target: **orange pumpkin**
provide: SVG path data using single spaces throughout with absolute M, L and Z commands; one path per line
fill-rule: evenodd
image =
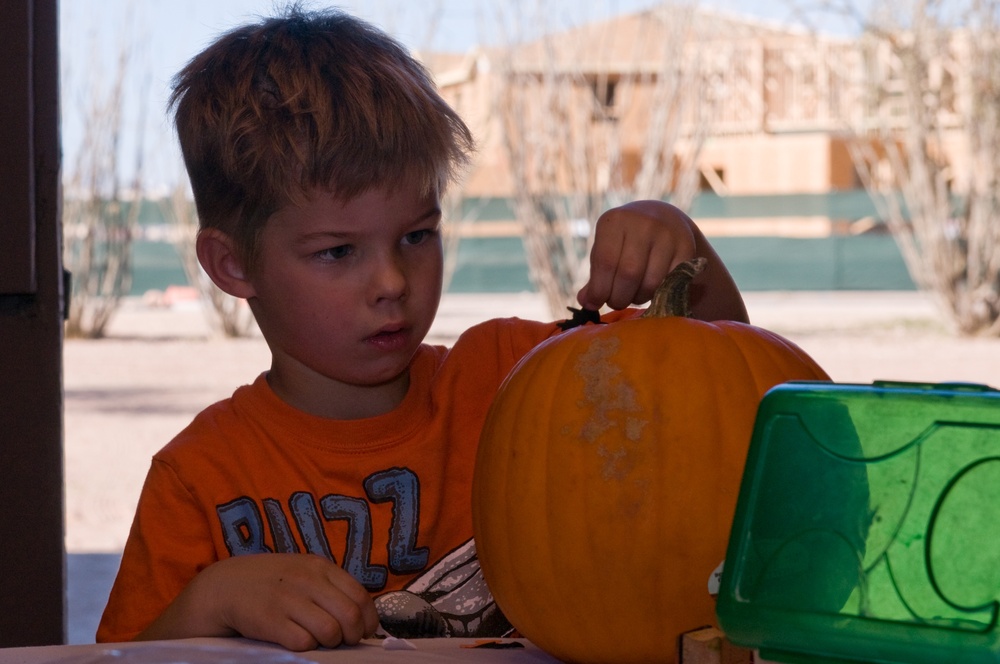
M 675 661 L 676 640 L 681 633 L 715 622 L 715 599 L 708 591 L 709 577 L 723 560 L 757 406 L 766 390 L 789 379 L 830 380 L 821 368 L 796 345 L 762 328 L 726 321 L 710 323 L 663 313 L 662 301 L 678 302 L 686 310 L 687 284 L 703 263 L 692 263 L 667 279 L 644 318 L 577 327 L 542 343 L 519 363 L 502 387 L 488 415 L 481 438 L 473 486 L 474 530 L 482 572 L 500 608 L 519 632 L 553 656 L 570 663 Z

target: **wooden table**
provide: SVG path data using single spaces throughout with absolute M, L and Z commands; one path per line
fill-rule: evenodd
M 501 644 L 518 644 L 524 647 L 499 649 L 482 647 L 472 648 L 478 642 L 473 639 L 446 638 L 438 639 L 415 639 L 399 645 L 411 644 L 414 649 L 389 649 L 381 639 L 366 640 L 357 646 L 297 653 L 274 645 L 240 638 L 201 638 L 181 640 L 138 643 L 47 646 L 0 649 L 0 664 L 158 664 L 354 664 L 395 662 L 402 664 L 418 664 L 424 662 L 462 662 L 482 664 L 553 664 L 558 661 L 523 639 L 502 639 Z

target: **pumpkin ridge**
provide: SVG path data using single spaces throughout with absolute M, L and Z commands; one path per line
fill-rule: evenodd
M 530 587 L 551 571 L 551 563 L 540 556 L 539 552 L 527 550 L 527 540 L 514 540 L 505 547 L 513 553 L 520 549 L 524 549 L 519 558 L 527 557 L 535 561 L 535 566 L 530 577 L 516 559 L 508 560 L 508 576 L 504 577 L 515 586 L 514 593 L 519 596 L 530 591 Z M 533 495 L 535 488 L 533 484 L 525 487 L 525 482 L 530 482 L 536 476 L 518 467 L 514 471 L 506 475 L 507 487 L 505 505 L 514 500 L 522 500 L 524 494 Z M 523 513 L 511 509 L 507 514 L 506 532 L 509 534 L 521 532 L 525 526 Z M 530 470 L 542 476 L 548 471 L 549 458 L 547 454 L 535 455 L 535 462 Z M 530 383 L 539 369 L 538 363 L 533 358 L 525 364 L 529 372 L 516 374 L 525 382 Z M 524 437 L 514 438 L 515 433 L 511 432 L 514 448 L 521 451 L 518 462 L 523 461 L 526 454 L 533 451 L 525 449 L 526 445 Z M 525 624 L 524 606 L 515 604 L 519 624 Z M 549 499 L 547 490 L 542 496 L 533 496 L 537 504 L 544 504 Z M 547 521 L 533 523 L 532 527 L 548 530 L 549 525 Z M 517 389 L 521 401 L 527 401 L 529 390 Z M 545 565 L 546 569 L 539 572 L 539 565 Z M 507 588 L 502 588 L 505 593 L 511 593 Z
M 727 322 L 725 328 L 729 337 L 742 349 L 753 352 L 755 356 L 762 354 L 766 355 L 773 373 L 793 371 L 796 375 L 794 379 L 831 380 L 826 372 L 799 346 L 775 333 L 755 326 L 732 322 Z M 768 381 L 758 382 L 761 395 L 775 385 Z M 795 358 L 794 364 L 789 361 L 789 355 Z M 801 371 L 804 364 L 808 371 Z

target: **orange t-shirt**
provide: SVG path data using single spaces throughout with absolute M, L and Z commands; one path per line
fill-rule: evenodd
M 316 553 L 331 558 L 355 576 L 374 595 L 384 627 L 396 636 L 499 636 L 510 629 L 482 581 L 472 539 L 471 488 L 476 449 L 485 414 L 503 379 L 525 353 L 558 330 L 557 325 L 504 318 L 473 327 L 450 348 L 422 345 L 412 361 L 409 391 L 400 406 L 385 415 L 359 420 L 333 420 L 310 415 L 287 405 L 270 388 L 264 376 L 203 411 L 173 440 L 153 457 L 118 573 L 97 634 L 98 642 L 130 640 L 156 619 L 198 572 L 220 559 L 245 553 L 276 552 Z M 606 319 L 618 319 L 627 314 L 617 312 Z

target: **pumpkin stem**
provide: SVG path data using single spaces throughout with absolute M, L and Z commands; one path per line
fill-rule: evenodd
M 642 314 L 642 318 L 672 317 L 670 316 L 691 317 L 690 300 L 690 284 L 694 277 L 702 271 L 707 263 L 707 259 L 699 257 L 681 263 L 674 268 L 665 278 L 654 294 L 647 310 Z

